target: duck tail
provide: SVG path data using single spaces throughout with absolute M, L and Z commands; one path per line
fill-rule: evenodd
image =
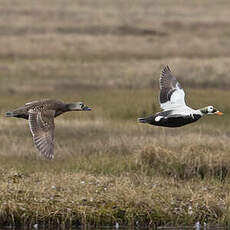
M 19 109 L 21 108 L 17 109 L 13 111 L 9 111 L 5 113 L 5 117 L 13 117 L 27 119 L 27 121 L 29 116 L 27 110 L 23 109 Z
M 6 112 L 5 116 L 8 117 L 15 117 L 17 115 L 13 112 L 9 111 L 7 112 Z
M 144 118 L 139 118 L 138 117 L 137 122 L 142 123 L 147 123 L 147 120 Z
M 154 118 L 151 114 L 150 116 L 142 118 L 138 118 L 137 120 L 139 123 L 143 123 L 154 124 L 155 122 L 154 123 Z

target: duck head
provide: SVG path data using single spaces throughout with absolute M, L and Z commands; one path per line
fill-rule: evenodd
M 67 109 L 70 111 L 92 111 L 90 110 L 92 109 L 87 106 L 82 102 L 75 102 L 77 103 L 73 103 L 67 104 Z
M 209 106 L 205 107 L 201 109 L 200 108 L 200 112 L 204 115 L 208 114 L 223 115 L 223 113 L 219 111 L 215 108 L 212 106 Z

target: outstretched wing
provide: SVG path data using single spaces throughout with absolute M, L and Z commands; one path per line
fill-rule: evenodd
M 37 111 L 30 109 L 29 112 L 29 124 L 30 130 L 32 134 L 34 143 L 36 147 L 42 155 L 44 155 L 46 158 L 51 159 L 54 157 L 54 127 L 55 129 L 54 120 L 55 110 Z
M 160 105 L 163 110 L 168 110 L 177 108 L 181 107 L 186 106 L 184 98 L 185 96 L 184 90 L 182 88 L 180 84 L 172 74 L 169 67 L 167 65 L 162 71 L 160 79 Z

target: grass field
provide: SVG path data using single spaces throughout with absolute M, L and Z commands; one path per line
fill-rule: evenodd
M 230 3 L 226 0 L 217 1 L 199 0 L 190 1 L 182 0 L 169 0 L 145 1 L 131 0 L 121 1 L 105 0 L 51 1 L 33 2 L 29 0 L 19 0 L 6 1 L 0 0 L 0 111 L 2 115 L 0 122 L 0 225 L 32 225 L 36 223 L 40 226 L 61 224 L 72 225 L 113 225 L 117 222 L 123 225 L 143 226 L 176 225 L 193 225 L 199 220 L 201 224 L 216 225 L 229 225 L 230 217 L 230 151 L 229 147 L 230 133 L 229 119 L 230 109 L 229 99 L 230 95 L 230 25 L 229 11 Z M 136 123 L 137 118 L 159 111 L 158 98 L 159 91 L 158 82 L 162 66 L 169 65 L 185 90 L 187 104 L 194 108 L 212 105 L 225 113 L 222 117 L 208 116 L 195 123 L 181 128 L 169 129 Z M 94 110 L 90 112 L 66 113 L 55 120 L 55 159 L 51 161 L 44 160 L 34 148 L 27 121 L 18 119 L 5 118 L 4 113 L 20 106 L 27 102 L 42 98 L 56 98 L 66 102 L 83 101 Z

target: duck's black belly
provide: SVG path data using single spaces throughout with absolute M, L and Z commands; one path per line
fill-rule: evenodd
M 192 116 L 177 117 L 173 117 L 163 118 L 158 122 L 155 122 L 154 126 L 155 125 L 167 127 L 180 127 L 190 123 L 192 123 L 196 121 L 202 117 L 199 115 L 194 115 Z
M 192 123 L 196 121 L 201 118 L 201 115 L 196 115 L 196 114 L 192 116 L 191 115 L 189 116 L 173 115 L 164 117 L 162 115 L 162 117 L 158 122 L 156 118 L 160 116 L 160 114 L 155 114 L 157 115 L 150 116 L 144 119 L 147 121 L 144 123 L 149 123 L 149 124 L 157 126 L 170 127 L 180 127 L 190 123 Z

